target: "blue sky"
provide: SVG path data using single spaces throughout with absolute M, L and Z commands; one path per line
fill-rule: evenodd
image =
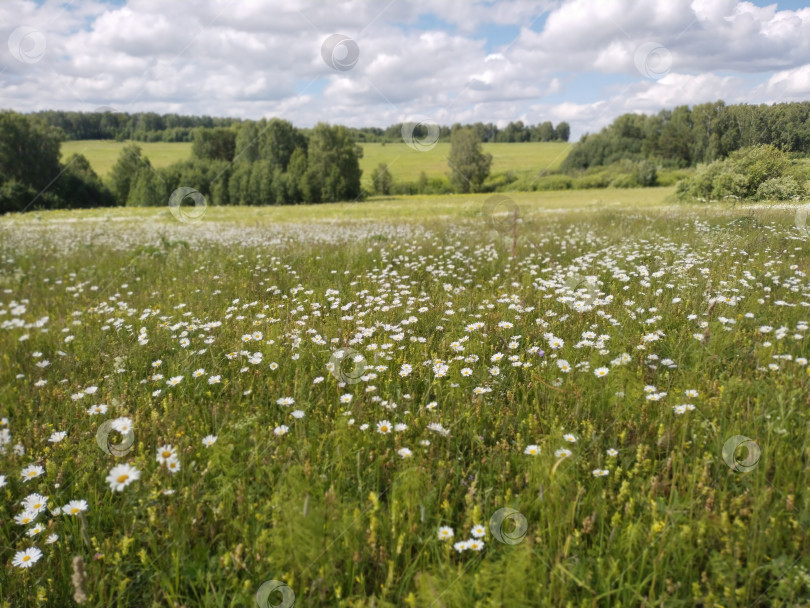
M 746 2 L 735 0 L 513 0 L 498 2 L 486 0 L 361 0 L 325 2 L 318 0 L 204 0 L 188 3 L 159 0 L 76 0 L 72 2 L 9 0 L 0 3 L 0 35 L 7 43 L 0 46 L 0 107 L 20 110 L 67 109 L 91 111 L 103 105 L 126 111 L 148 111 L 247 117 L 282 116 L 304 127 L 323 121 L 360 126 L 384 126 L 417 117 L 443 124 L 458 122 L 570 122 L 574 137 L 600 128 L 624 112 L 656 112 L 664 108 L 724 99 L 727 103 L 768 103 L 810 99 L 810 5 L 806 2 Z M 348 66 L 340 63 L 349 46 L 358 50 L 357 61 Z M 335 45 L 331 34 L 342 34 L 344 42 Z

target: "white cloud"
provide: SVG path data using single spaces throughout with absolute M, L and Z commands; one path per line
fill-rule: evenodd
M 294 0 L 251 1 L 209 0 L 193 3 L 129 0 L 124 7 L 84 0 L 71 3 L 13 0 L 0 3 L 0 37 L 6 42 L 15 28 L 28 25 L 42 32 L 48 45 L 41 61 L 27 64 L 15 60 L 6 44 L 0 44 L 0 106 L 25 111 L 50 108 L 91 110 L 104 104 L 125 111 L 200 113 L 246 117 L 282 116 L 303 127 L 321 121 L 354 125 L 386 126 L 415 114 L 430 116 L 447 124 L 480 120 L 501 124 L 520 119 L 527 123 L 569 121 L 574 136 L 598 129 L 622 112 L 656 112 L 662 108 L 714 100 L 766 102 L 807 98 L 810 88 L 810 8 L 787 12 L 738 0 L 627 0 L 505 1 L 463 0 L 397 2 Z M 321 58 L 320 47 L 327 35 L 338 32 L 354 37 L 361 51 L 357 65 L 347 73 L 330 69 Z M 648 63 L 664 60 L 663 68 L 648 79 L 637 70 L 638 49 L 650 41 L 660 44 L 666 53 L 648 57 Z M 486 42 L 493 25 L 518 27 L 519 35 L 514 41 Z M 430 22 L 438 24 L 430 30 L 416 25 Z M 535 20 L 547 10 L 545 22 Z

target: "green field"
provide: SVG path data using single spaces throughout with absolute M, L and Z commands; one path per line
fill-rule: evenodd
M 370 184 L 372 171 L 381 163 L 388 164 L 395 181 L 416 181 L 423 170 L 428 177 L 441 176 L 448 174 L 447 158 L 450 147 L 449 143 L 442 142 L 426 152 L 416 151 L 404 144 L 363 144 L 364 155 L 360 162 L 364 185 Z M 524 143 L 520 144 L 497 143 L 483 145 L 483 149 L 493 155 L 492 173 L 514 171 L 518 173 L 556 169 L 564 159 L 572 144 L 564 143 Z M 95 171 L 102 176 L 107 176 L 126 142 L 96 141 L 67 141 L 62 144 L 63 160 L 75 153 L 83 153 Z M 139 145 L 154 167 L 159 168 L 190 157 L 191 143 L 134 142 Z
M 78 577 L 87 606 L 206 607 L 275 606 L 362 608 L 437 608 L 569 606 L 803 606 L 810 597 L 810 440 L 810 336 L 810 250 L 805 218 L 792 206 L 674 205 L 669 188 L 516 193 L 495 208 L 489 195 L 375 198 L 359 203 L 263 207 L 211 207 L 195 222 L 186 209 L 120 208 L 4 215 L 0 220 L 0 502 L 2 563 L 0 606 L 74 606 L 74 557 L 82 557 L 84 575 Z

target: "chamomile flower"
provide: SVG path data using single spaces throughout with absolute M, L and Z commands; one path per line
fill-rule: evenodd
M 161 464 L 165 464 L 171 459 L 177 457 L 176 448 L 169 444 L 166 444 L 157 448 L 157 461 Z
M 29 481 L 44 474 L 44 468 L 38 465 L 30 465 L 22 469 L 21 476 L 24 482 Z
M 72 500 L 66 505 L 62 508 L 61 512 L 66 515 L 70 515 L 74 516 L 88 509 L 88 503 L 84 500 Z
M 536 455 L 540 454 L 540 447 L 534 444 L 532 444 L 527 446 L 524 450 L 524 454 L 531 455 Z
M 382 420 L 377 423 L 377 432 L 381 434 L 386 434 L 390 433 L 392 428 L 391 423 L 387 420 Z
M 274 428 L 274 431 L 273 431 L 276 436 L 282 436 L 288 433 L 290 428 L 286 425 L 282 424 Z
M 213 446 L 216 442 L 217 440 L 217 436 L 213 435 L 206 435 L 202 440 L 202 442 L 205 447 L 209 447 Z
M 454 535 L 454 532 L 452 528 L 448 526 L 443 526 L 438 529 L 438 539 L 444 541 L 452 539 Z
M 112 491 L 122 492 L 128 486 L 135 481 L 140 478 L 140 471 L 128 464 L 121 464 L 112 468 L 108 474 L 106 480 Z
M 41 550 L 35 547 L 32 547 L 16 553 L 12 561 L 12 565 L 21 568 L 29 568 L 35 564 L 43 555 Z

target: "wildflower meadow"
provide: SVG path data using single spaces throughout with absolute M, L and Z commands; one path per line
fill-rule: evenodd
M 645 191 L 625 191 L 615 203 L 478 195 L 284 209 L 128 209 L 48 213 L 0 218 L 0 536 L 2 543 L 1 606 L 240 606 L 442 607 L 503 606 L 800 606 L 810 598 L 808 480 L 810 273 L 807 232 L 795 209 L 638 203 Z

